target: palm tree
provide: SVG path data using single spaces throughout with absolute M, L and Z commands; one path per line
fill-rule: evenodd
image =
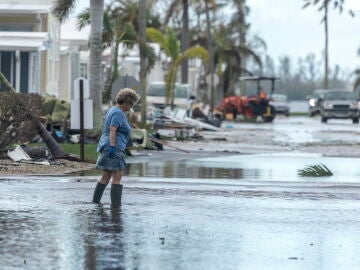
M 236 12 L 231 21 L 230 24 L 237 29 L 238 33 L 239 43 L 238 42 L 239 45 L 244 47 L 247 45 L 246 38 L 247 27 L 246 22 L 246 16 L 249 12 L 249 8 L 245 5 L 246 0 L 234 0 L 233 2 L 237 12 Z M 246 55 L 244 52 L 240 52 L 240 63 L 239 63 L 241 70 L 245 70 L 246 68 Z M 240 81 L 241 85 L 240 88 L 242 92 L 241 94 L 245 94 L 246 92 L 246 88 L 245 90 L 246 85 L 245 81 Z M 241 71 L 241 75 L 245 75 L 243 71 Z
M 172 108 L 174 104 L 174 91 L 173 93 L 176 77 L 177 68 L 178 68 L 182 61 L 193 58 L 199 58 L 204 60 L 208 60 L 208 53 L 203 47 L 199 46 L 193 46 L 189 48 L 184 52 L 180 52 L 180 47 L 176 36 L 172 29 L 168 28 L 165 35 L 159 30 L 152 28 L 146 28 L 146 34 L 149 39 L 154 42 L 159 43 L 161 48 L 170 59 L 168 71 L 165 76 L 166 88 L 166 103 L 171 105 Z
M 206 23 L 206 28 L 207 38 L 209 57 L 209 63 L 210 83 L 210 109 L 211 113 L 213 113 L 215 102 L 215 98 L 214 77 L 214 71 L 215 73 L 214 64 L 214 58 L 213 41 L 211 31 L 210 15 L 209 6 L 208 0 L 204 0 L 205 2 Z
M 339 9 L 340 13 L 342 13 L 344 0 L 302 0 L 305 2 L 303 8 L 305 8 L 312 4 L 313 5 L 321 5 L 318 9 L 319 11 L 323 11 L 324 13 L 324 17 L 323 15 L 322 21 L 324 24 L 325 42 L 324 59 L 325 57 L 324 66 L 324 89 L 328 89 L 329 87 L 329 82 L 328 78 L 329 74 L 328 51 L 329 40 L 328 27 L 328 12 L 330 4 L 333 3 L 333 7 L 336 9 Z
M 235 45 L 234 46 L 235 42 L 232 37 L 232 29 L 223 25 L 218 26 L 220 27 L 214 29 L 213 39 L 215 47 L 215 61 L 216 71 L 220 79 L 221 93 L 229 95 L 234 95 L 234 86 L 238 79 L 242 74 L 251 74 L 251 72 L 245 68 L 241 66 L 242 61 L 244 57 L 251 57 L 261 70 L 262 66 L 262 62 L 259 56 L 250 48 L 246 46 L 240 45 Z
M 104 0 L 90 0 L 90 4 L 91 28 L 89 41 L 90 53 L 90 70 L 89 79 L 91 96 L 93 100 L 94 131 L 98 133 L 101 129 L 102 123 L 102 88 L 101 81 L 102 68 L 101 64 L 102 46 L 102 32 L 103 22 L 104 4 Z M 76 0 L 56 0 L 54 3 L 53 14 L 62 22 L 66 19 L 76 4 Z
M 118 7 L 114 9 L 111 5 L 106 7 L 104 13 L 102 38 L 103 48 L 112 47 L 112 51 L 111 55 L 112 61 L 110 76 L 107 80 L 108 83 L 105 84 L 105 88 L 103 98 L 103 102 L 108 102 L 111 98 L 111 87 L 113 82 L 119 78 L 118 65 L 118 55 L 120 44 L 124 44 L 126 48 L 131 49 L 137 41 L 137 35 L 133 25 L 131 21 L 129 21 L 129 13 L 125 12 L 122 8 Z M 78 22 L 77 28 L 80 30 L 87 26 L 91 24 L 91 19 L 89 9 L 86 9 L 77 16 Z
M 181 52 L 184 53 L 189 47 L 189 1 L 187 0 L 182 0 L 183 10 L 182 24 L 181 41 Z M 185 60 L 181 62 L 181 81 L 184 85 L 188 83 L 188 62 L 189 61 Z
M 111 78 L 107 81 L 111 82 L 106 84 L 104 96 L 105 100 L 110 98 L 110 92 L 112 83 L 119 77 L 118 68 L 118 56 L 119 46 L 122 42 L 127 48 L 132 48 L 134 44 L 138 43 L 140 50 L 140 60 L 142 67 L 140 73 L 140 80 L 143 85 L 141 98 L 142 102 L 141 110 L 142 122 L 146 122 L 146 95 L 145 91 L 146 75 L 155 64 L 156 56 L 153 48 L 139 38 L 139 40 L 137 34 L 140 30 L 138 23 L 139 21 L 139 7 L 144 3 L 135 1 L 119 1 L 112 2 L 117 5 L 108 5 L 104 13 L 103 20 L 102 44 L 103 48 L 113 46 L 112 56 L 113 66 L 112 64 Z M 85 11 L 78 15 L 78 28 L 80 29 L 86 25 L 92 24 L 90 12 Z M 155 27 L 159 27 L 160 25 L 158 16 L 154 15 L 146 7 L 145 18 L 145 26 L 147 19 L 150 23 L 149 24 Z M 152 5 L 154 1 L 145 0 L 144 4 L 148 7 Z M 61 8 L 57 13 L 60 17 L 64 16 Z
M 204 2 L 205 8 L 204 8 L 206 19 L 206 32 L 207 46 L 209 55 L 209 59 L 208 72 L 210 75 L 210 111 L 213 112 L 215 103 L 215 95 L 214 74 L 215 76 L 214 53 L 213 41 L 212 32 L 212 22 L 210 18 L 210 10 L 216 10 L 217 7 L 220 7 L 224 5 L 224 3 L 220 3 L 220 1 L 210 0 L 204 0 Z
M 171 17 L 177 12 L 177 8 L 181 3 L 182 5 L 182 19 L 181 40 L 181 51 L 182 53 L 188 49 L 190 45 L 189 38 L 189 0 L 183 0 L 179 1 L 177 0 L 173 0 L 168 6 L 167 11 L 164 18 L 163 25 L 167 26 Z M 181 82 L 185 84 L 188 83 L 188 61 L 184 60 L 181 65 Z

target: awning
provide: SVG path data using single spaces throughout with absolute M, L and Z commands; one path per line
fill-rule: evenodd
M 52 41 L 48 33 L 46 32 L 0 32 L 0 51 L 13 51 L 17 50 L 24 51 L 29 51 L 48 50 L 49 47 Z

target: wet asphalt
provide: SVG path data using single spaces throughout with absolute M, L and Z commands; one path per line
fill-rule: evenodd
M 358 158 L 325 157 L 317 154 L 282 152 L 281 153 L 229 154 L 212 157 L 205 155 L 189 156 L 176 160 L 151 160 L 147 162 L 131 162 L 128 173 L 123 182 L 125 187 L 122 208 L 115 209 L 110 206 L 109 187 L 105 192 L 101 205 L 91 204 L 92 193 L 98 177 L 94 172 L 81 176 L 0 176 L 0 269 L 217 269 L 360 269 L 360 260 L 356 253 L 360 246 L 360 171 Z M 308 164 L 321 161 L 334 171 L 334 176 L 317 178 L 302 178 L 297 175 L 297 170 Z

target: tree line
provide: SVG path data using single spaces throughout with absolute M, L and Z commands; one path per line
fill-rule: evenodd
M 342 13 L 345 0 L 302 0 L 304 9 L 312 5 L 320 11 L 319 21 L 324 24 L 324 60 L 320 62 L 311 54 L 295 61 L 288 56 L 279 57 L 276 64 L 266 53 L 266 41 L 259 37 L 251 34 L 251 24 L 248 20 L 248 16 L 251 11 L 251 2 L 244 0 L 165 0 L 161 1 L 149 0 L 115 0 L 105 6 L 103 0 L 90 0 L 90 7 L 85 17 L 79 16 L 79 20 L 91 24 L 90 49 L 90 86 L 94 101 L 94 111 L 100 109 L 98 101 L 103 94 L 98 77 L 101 73 L 98 60 L 104 47 L 111 46 L 115 56 L 119 44 L 130 47 L 137 43 L 140 49 L 140 80 L 143 87 L 141 97 L 145 106 L 142 106 L 142 121 L 145 121 L 146 99 L 145 85 L 147 72 L 151 69 L 155 56 L 151 50 L 146 44 L 151 40 L 157 40 L 160 32 L 167 40 L 175 41 L 172 45 L 162 48 L 177 66 L 181 66 L 180 70 L 168 72 L 167 77 L 170 81 L 167 85 L 170 89 L 176 77 L 173 72 L 180 73 L 181 83 L 187 83 L 188 62 L 185 60 L 180 63 L 176 60 L 194 45 L 207 50 L 208 57 L 201 51 L 202 57 L 207 60 L 199 85 L 208 90 L 205 95 L 211 106 L 224 96 L 232 95 L 240 88 L 240 94 L 246 94 L 246 86 L 239 83 L 238 77 L 251 74 L 273 75 L 279 77 L 278 86 L 278 91 L 288 94 L 290 99 L 302 99 L 315 88 L 342 88 L 347 86 L 349 75 L 338 66 L 329 68 L 328 53 L 329 40 L 328 36 L 329 28 L 328 23 L 329 9 L 333 8 Z M 56 0 L 54 14 L 62 20 L 68 16 L 70 10 L 76 5 L 76 0 Z M 118 76 L 117 57 L 113 57 L 113 61 L 110 83 Z M 214 74 L 219 78 L 218 86 L 214 85 Z M 153 37 L 149 35 L 148 27 L 153 27 Z M 203 78 L 211 74 L 210 84 Z M 171 88 L 168 93 L 171 97 Z

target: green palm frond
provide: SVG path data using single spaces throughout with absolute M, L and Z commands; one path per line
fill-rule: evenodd
M 115 34 L 117 34 L 116 38 L 116 42 L 123 43 L 124 43 L 127 48 L 131 49 L 137 41 L 137 34 L 132 24 L 128 23 L 123 27 L 123 29 L 121 33 L 120 31 Z
M 164 49 L 166 54 L 172 58 L 175 59 L 179 56 L 180 50 L 180 46 L 177 38 L 174 32 L 171 28 L 168 28 L 166 35 L 166 46 Z
M 75 5 L 77 1 L 75 0 L 56 0 L 52 9 L 52 13 L 55 17 L 59 19 L 61 23 L 69 16 Z
M 205 61 L 207 61 L 209 57 L 208 52 L 207 50 L 200 46 L 193 46 L 195 47 L 191 47 L 185 51 L 184 52 L 179 59 L 179 63 L 180 62 L 186 59 L 199 58 Z
M 146 29 L 146 34 L 149 39 L 153 42 L 158 43 L 167 56 L 173 59 L 175 59 L 179 56 L 180 52 L 180 48 L 178 40 L 173 30 L 169 28 L 167 30 L 166 34 L 164 34 L 160 31 L 154 28 L 150 27 Z
M 328 167 L 323 164 L 316 164 L 314 165 L 310 165 L 306 167 L 303 169 L 298 170 L 298 175 L 304 177 L 319 177 L 332 176 L 333 174 L 329 169 Z
M 77 16 L 77 28 L 79 31 L 83 29 L 84 27 L 89 26 L 91 22 L 90 17 L 90 9 L 88 8 L 80 12 Z
M 152 42 L 159 43 L 161 48 L 163 49 L 166 45 L 166 41 L 165 36 L 162 32 L 154 28 L 150 28 L 152 27 L 146 29 L 146 35 Z

